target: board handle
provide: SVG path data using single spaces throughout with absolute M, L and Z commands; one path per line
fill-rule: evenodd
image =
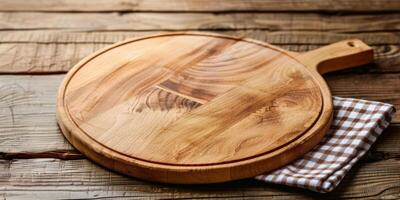
M 369 63 L 373 61 L 373 49 L 362 41 L 358 39 L 350 39 L 328 45 L 308 52 L 298 54 L 297 58 L 304 64 L 308 67 L 319 72 L 321 74 L 329 72 L 353 67 Z

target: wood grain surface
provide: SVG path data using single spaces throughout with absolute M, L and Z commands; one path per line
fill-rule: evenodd
M 50 29 L 82 31 L 180 31 L 202 30 L 204 31 L 211 30 L 250 30 L 289 31 L 326 31 L 342 33 L 377 32 L 382 30 L 399 31 L 400 14 L 395 13 L 368 15 L 339 15 L 333 18 L 323 14 L 317 13 L 234 13 L 227 14 L 203 13 L 127 13 L 120 14 L 116 13 L 57 13 L 35 12 L 22 13 L 18 12 L 0 12 L 0 17 L 3 19 L 0 25 L 0 30 L 46 30 Z M 368 26 L 373 19 L 374 26 Z
M 57 31 L 0 31 L 0 73 L 15 74 L 38 74 L 65 73 L 86 56 L 95 51 L 113 43 L 132 37 L 137 37 L 156 33 L 152 31 L 110 32 L 79 32 Z M 274 32 L 254 30 L 248 31 L 213 31 L 222 34 L 226 34 L 238 37 L 246 37 L 255 39 L 274 44 L 291 51 L 303 52 L 318 48 L 322 46 L 342 40 L 354 38 L 359 38 L 374 48 L 374 63 L 361 68 L 351 69 L 346 72 L 360 72 L 364 73 L 369 72 L 383 72 L 387 73 L 400 71 L 400 40 L 396 34 L 390 32 L 347 34 L 324 32 L 303 32 L 299 31 L 289 32 L 282 31 Z
M 395 199 L 399 198 L 400 176 L 399 170 L 400 162 L 396 159 L 390 159 L 377 162 L 369 162 L 355 166 L 353 171 L 342 181 L 340 188 L 329 194 L 320 194 L 295 188 L 264 183 L 250 179 L 220 184 L 198 185 L 183 185 L 161 184 L 146 182 L 113 173 L 86 160 L 62 160 L 49 158 L 41 159 L 1 160 L 0 187 L 7 188 L 7 197 L 18 199 L 32 199 L 32 192 L 43 199 L 52 199 L 56 196 L 61 199 L 79 199 L 86 198 L 99 199 L 103 198 L 158 199 L 162 198 L 175 199 L 262 199 L 270 198 L 279 199 L 316 199 L 339 196 L 346 198 L 378 199 L 382 198 Z
M 400 119 L 399 112 L 394 118 L 391 127 L 380 136 L 377 143 L 357 165 L 349 173 L 336 190 L 327 194 L 318 194 L 299 189 L 262 183 L 249 179 L 237 182 L 214 185 L 198 186 L 166 185 L 139 181 L 109 171 L 89 162 L 64 139 L 57 126 L 55 118 L 55 104 L 56 92 L 65 72 L 90 53 L 113 43 L 127 38 L 157 33 L 166 29 L 186 28 L 190 24 L 181 19 L 172 19 L 180 16 L 173 13 L 204 13 L 209 17 L 211 12 L 225 13 L 224 20 L 205 21 L 199 14 L 200 19 L 190 18 L 202 26 L 190 25 L 191 28 L 256 39 L 270 43 L 291 51 L 308 51 L 341 40 L 353 38 L 361 39 L 374 48 L 374 63 L 358 68 L 331 73 L 324 75 L 333 95 L 381 101 L 394 104 L 400 110 L 399 69 L 400 65 L 398 20 L 394 19 L 384 26 L 380 25 L 383 19 L 389 20 L 400 8 L 400 1 L 362 1 L 356 0 L 346 1 L 282 1 L 278 4 L 274 1 L 247 1 L 230 3 L 200 3 L 188 0 L 157 1 L 26 1 L 12 0 L 0 2 L 0 9 L 10 13 L 1 15 L 0 20 L 11 27 L 1 25 L 0 38 L 0 165 L 2 169 L 0 177 L 0 194 L 3 199 L 61 199 L 72 198 L 97 199 L 101 198 L 162 199 L 168 198 L 195 199 L 213 198 L 236 199 L 336 199 L 340 198 L 353 199 L 398 199 L 400 192 L 398 174 L 400 167 L 398 161 L 400 153 L 398 124 Z M 235 28 L 233 17 L 240 17 L 239 13 L 267 13 L 258 19 L 264 19 L 263 25 L 259 27 L 252 21 L 253 27 L 245 30 Z M 110 19 L 110 12 L 120 16 L 111 19 L 126 20 L 118 25 L 125 31 L 114 29 L 105 31 L 105 27 L 116 27 L 112 20 L 82 25 L 89 15 L 78 15 L 89 11 L 101 19 Z M 56 15 L 60 15 L 59 21 L 64 27 L 56 23 L 51 26 L 37 26 L 33 23 L 41 23 L 34 17 L 51 18 Z M 280 14 L 293 17 L 285 20 L 286 30 L 266 24 L 266 20 L 273 21 Z M 121 16 L 130 13 L 136 13 L 130 11 L 138 11 L 148 15 L 142 15 L 140 19 L 147 21 L 145 26 L 132 15 L 125 19 Z M 299 27 L 298 20 L 317 25 L 312 29 L 305 30 Z M 153 17 L 157 12 L 169 22 L 164 26 Z M 310 14 L 323 16 L 319 21 L 315 19 L 304 21 Z M 71 20 L 74 16 L 60 17 L 72 12 L 76 13 L 76 20 Z M 139 27 L 154 27 L 153 31 L 144 31 Z M 339 23 L 354 24 L 360 31 L 351 27 Z M 35 11 L 52 13 L 54 15 L 42 15 Z M 24 19 L 11 21 L 12 17 L 21 19 L 21 14 Z M 229 26 L 229 30 L 217 29 Z M 325 25 L 329 25 L 330 30 L 326 30 Z M 122 23 L 129 27 L 121 27 Z M 157 26 L 150 24 L 155 21 Z M 178 25 L 183 22 L 186 26 Z M 67 27 L 81 27 L 72 29 Z M 275 20 L 278 25 L 281 21 Z
M 73 0 L 40 0 L 32 2 L 21 0 L 3 0 L 0 10 L 9 11 L 44 11 L 48 12 L 61 11 L 111 11 L 151 11 L 174 12 L 178 11 L 185 12 L 221 12 L 244 11 L 250 12 L 259 11 L 300 11 L 353 12 L 371 12 L 394 11 L 399 11 L 399 3 L 395 0 L 381 0 L 377 1 L 369 0 L 327 0 L 323 1 L 317 0 L 298 1 L 294 0 L 277 1 L 273 0 L 232 0 L 228 2 L 224 1 L 219 1 L 205 0 L 201 1 L 195 0 L 148 0 L 144 1 L 136 0 L 129 1 L 119 0 L 89 0 L 85 1 Z
M 98 163 L 126 174 L 150 180 L 174 183 L 203 183 L 218 182 L 248 177 L 276 168 L 300 156 L 317 144 L 329 126 L 332 114 L 331 95 L 325 83 L 316 72 L 323 73 L 364 64 L 372 62 L 372 49 L 358 40 L 350 40 L 337 43 L 302 54 L 291 53 L 257 41 L 208 33 L 185 32 L 141 37 L 118 43 L 97 52 L 86 58 L 71 70 L 61 86 L 58 101 L 57 117 L 64 134 L 72 144 Z

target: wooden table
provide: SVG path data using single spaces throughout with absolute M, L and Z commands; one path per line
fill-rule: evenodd
M 77 151 L 64 139 L 57 126 L 55 118 L 55 98 L 58 87 L 66 72 L 83 57 L 100 48 L 125 38 L 159 32 L 193 30 L 208 31 L 250 37 L 271 43 L 293 51 L 304 51 L 347 38 L 359 38 L 374 47 L 376 63 L 350 70 L 325 75 L 334 95 L 367 99 L 391 103 L 400 109 L 400 1 L 345 0 L 333 1 L 312 0 L 306 1 L 242 0 L 227 1 L 199 0 L 148 0 L 144 1 L 112 0 L 83 1 L 77 0 L 38 0 L 34 1 L 18 0 L 1 0 L 0 6 L 0 194 L 4 199 L 89 198 L 115 197 L 148 198 L 222 198 L 239 199 L 272 197 L 278 199 L 347 198 L 400 199 L 400 113 L 396 114 L 391 125 L 368 153 L 351 171 L 336 190 L 328 194 L 319 194 L 304 190 L 269 184 L 250 179 L 221 184 L 189 186 L 161 184 L 146 182 L 116 174 L 93 164 Z

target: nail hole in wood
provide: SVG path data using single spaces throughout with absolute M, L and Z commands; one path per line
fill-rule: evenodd
M 353 41 L 349 41 L 347 44 L 351 47 L 355 47 L 355 45 Z

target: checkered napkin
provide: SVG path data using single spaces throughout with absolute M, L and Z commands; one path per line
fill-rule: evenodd
M 283 167 L 268 174 L 257 176 L 256 179 L 272 183 L 304 188 L 323 193 L 330 192 L 338 185 L 345 175 L 351 168 L 367 151 L 381 133 L 389 124 L 392 116 L 395 111 L 393 105 L 378 102 L 347 98 L 333 97 L 334 115 L 330 129 L 320 143 L 311 151 L 301 158 L 288 165 Z

